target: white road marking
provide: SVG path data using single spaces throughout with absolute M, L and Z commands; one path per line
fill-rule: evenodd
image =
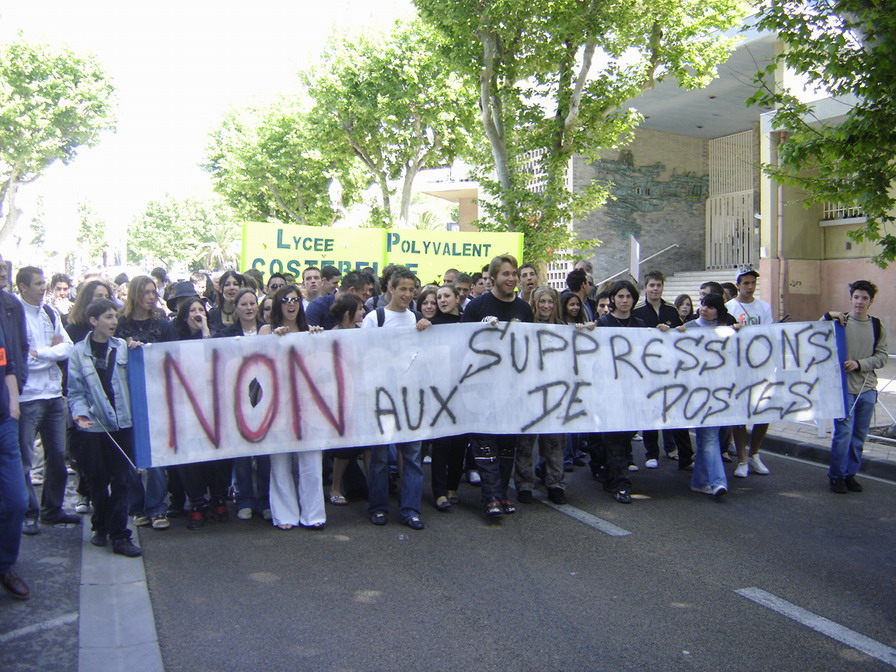
M 896 649 L 888 646 L 786 601 L 774 595 L 754 587 L 735 590 L 736 593 L 808 627 L 848 646 L 877 659 L 891 666 L 896 667 Z
M 584 524 L 608 535 L 618 537 L 627 536 L 633 533 L 605 520 L 569 505 L 557 505 L 549 501 L 543 493 L 539 491 L 534 491 L 534 497 L 547 506 Z
M 4 643 L 37 632 L 57 627 L 74 621 L 78 619 L 78 613 L 69 613 L 55 618 L 11 631 L 0 634 L 0 643 Z

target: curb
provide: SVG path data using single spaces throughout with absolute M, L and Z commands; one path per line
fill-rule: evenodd
M 766 435 L 762 445 L 764 451 L 797 458 L 827 466 L 830 461 L 831 452 L 829 448 L 823 447 L 813 443 L 793 440 L 776 436 Z M 864 475 L 896 482 L 896 463 L 863 456 L 860 473 Z
M 86 520 L 82 527 L 82 550 L 78 670 L 82 672 L 164 672 L 163 664 L 146 579 L 143 558 L 125 558 L 112 554 L 110 548 L 98 548 L 90 545 L 91 525 Z

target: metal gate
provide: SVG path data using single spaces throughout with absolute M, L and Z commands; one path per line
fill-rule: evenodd
M 735 268 L 743 264 L 753 264 L 758 261 L 759 223 L 755 218 L 755 186 L 754 135 L 752 130 L 708 141 L 709 173 L 709 196 L 706 203 L 706 269 L 710 270 Z

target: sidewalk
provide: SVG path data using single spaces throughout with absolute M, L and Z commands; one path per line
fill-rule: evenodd
M 779 422 L 771 425 L 762 449 L 774 453 L 786 455 L 828 465 L 830 458 L 831 434 L 832 421 L 826 421 L 824 425 L 824 436 L 819 436 L 819 427 L 814 423 Z M 896 481 L 896 442 L 882 440 L 870 434 L 864 448 L 861 474 Z M 887 366 L 878 372 L 878 403 L 872 423 L 872 429 L 886 427 L 894 423 L 893 417 L 896 417 L 896 358 L 891 358 Z
M 90 514 L 82 516 L 82 525 L 40 526 L 40 535 L 22 537 L 17 571 L 31 588 L 32 598 L 21 603 L 0 592 L 0 670 L 10 672 L 164 672 L 142 560 L 114 555 L 109 547 L 97 548 L 90 544 Z M 76 498 L 73 482 L 70 478 L 66 495 L 66 508 L 73 511 Z

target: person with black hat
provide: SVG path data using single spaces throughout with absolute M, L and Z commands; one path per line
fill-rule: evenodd
M 170 317 L 173 319 L 177 314 L 181 305 L 189 299 L 199 298 L 194 284 L 189 281 L 183 281 L 175 284 L 173 289 L 165 302 L 168 308 L 171 313 Z

